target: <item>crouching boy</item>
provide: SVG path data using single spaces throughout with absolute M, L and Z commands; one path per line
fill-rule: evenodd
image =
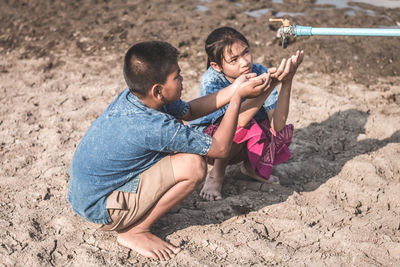
M 68 198 L 74 212 L 95 225 L 100 230 L 117 232 L 117 241 L 122 245 L 132 249 L 145 256 L 161 260 L 167 260 L 176 255 L 181 249 L 162 240 L 150 232 L 151 225 L 196 189 L 206 176 L 206 164 L 202 156 L 206 155 L 213 158 L 225 158 L 229 153 L 236 127 L 238 114 L 242 99 L 255 97 L 272 89 L 270 76 L 266 73 L 257 77 L 253 74 L 243 75 L 228 87 L 214 94 L 195 99 L 187 103 L 181 100 L 182 80 L 178 63 L 178 50 L 166 42 L 152 41 L 135 44 L 127 51 L 124 61 L 124 77 L 129 88 L 121 92 L 102 114 L 96 119 L 83 137 L 75 152 L 71 165 Z M 229 102 L 229 107 L 216 133 L 211 137 L 192 127 L 182 124 L 180 120 L 189 121 L 213 112 Z

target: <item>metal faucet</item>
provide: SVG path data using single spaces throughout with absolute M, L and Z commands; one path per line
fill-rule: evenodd
M 282 38 L 282 47 L 285 48 L 287 47 L 287 41 L 288 36 L 296 36 L 295 33 L 295 25 L 291 25 L 289 20 L 288 19 L 276 18 L 270 18 L 269 21 L 272 22 L 281 22 L 282 24 L 282 25 L 277 32 L 276 36 L 278 37 L 276 38 Z

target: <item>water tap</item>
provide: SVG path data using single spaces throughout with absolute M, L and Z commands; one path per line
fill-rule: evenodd
M 277 36 L 278 38 L 282 38 L 282 47 L 285 48 L 287 47 L 288 40 L 288 36 L 295 36 L 295 25 L 291 25 L 289 20 L 287 19 L 280 19 L 270 18 L 269 21 L 272 22 L 281 22 L 282 24 L 282 25 L 277 32 Z

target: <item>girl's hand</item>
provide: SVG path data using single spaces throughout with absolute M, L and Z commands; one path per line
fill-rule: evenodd
M 285 80 L 292 80 L 297 70 L 298 66 L 302 63 L 304 55 L 304 51 L 303 50 L 301 51 L 297 51 L 296 54 L 291 57 L 292 66 L 288 74 L 284 79 Z
M 297 50 L 296 55 L 294 55 L 288 59 L 283 59 L 278 69 L 272 68 L 267 71 L 270 73 L 273 80 L 273 85 L 276 85 L 281 82 L 287 82 L 292 80 L 297 70 L 298 66 L 302 63 L 304 55 L 304 51 L 298 51 Z

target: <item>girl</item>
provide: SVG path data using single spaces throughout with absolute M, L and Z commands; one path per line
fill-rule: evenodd
M 279 184 L 279 178 L 271 174 L 272 166 L 287 161 L 290 157 L 289 144 L 290 146 L 293 130 L 293 125 L 286 125 L 288 113 L 292 81 L 297 68 L 302 63 L 304 52 L 299 51 L 289 59 L 283 59 L 278 69 L 272 68 L 268 70 L 260 64 L 254 64 L 248 41 L 242 34 L 230 27 L 223 27 L 215 30 L 207 37 L 205 47 L 208 58 L 207 71 L 203 74 L 200 85 L 201 95 L 211 94 L 230 85 L 241 75 L 253 72 L 259 75 L 266 72 L 270 74 L 273 81 L 268 91 L 256 98 L 246 100 L 242 103 L 238 121 L 238 125 L 230 155 L 226 158 L 214 160 L 207 158 L 207 163 L 215 165 L 208 175 L 199 196 L 206 200 L 222 200 L 221 191 L 227 165 L 242 162 L 241 169 L 242 173 L 262 182 Z M 204 132 L 212 136 L 218 127 L 219 123 L 226 110 L 226 106 L 192 123 L 205 127 Z M 281 88 L 279 94 L 275 88 L 281 82 Z

